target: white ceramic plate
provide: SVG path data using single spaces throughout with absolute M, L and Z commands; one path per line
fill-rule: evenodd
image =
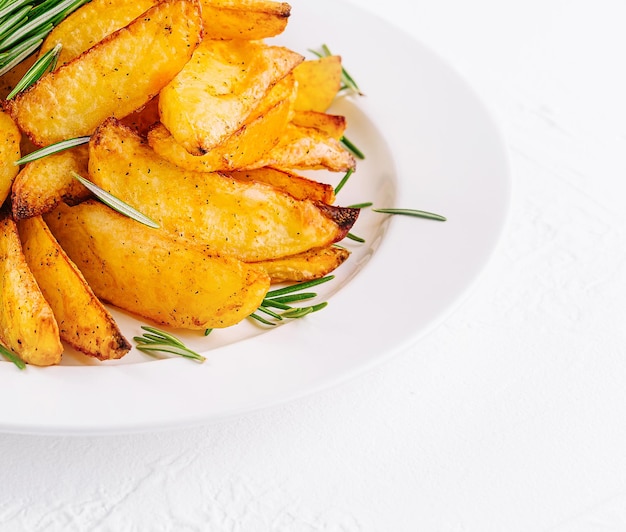
M 366 244 L 349 244 L 353 256 L 337 270 L 335 280 L 318 288 L 319 299 L 330 302 L 325 310 L 267 331 L 248 322 L 206 337 L 198 333 L 181 335 L 187 344 L 206 354 L 208 360 L 203 366 L 183 359 L 154 359 L 135 351 L 116 363 L 97 363 L 69 352 L 61 366 L 48 368 L 29 367 L 21 372 L 8 362 L 0 362 L 0 430 L 6 432 L 65 434 L 119 433 L 186 426 L 281 403 L 337 383 L 366 370 L 410 346 L 448 314 L 473 283 L 495 247 L 507 214 L 509 193 L 509 172 L 503 143 L 486 110 L 469 88 L 436 55 L 374 16 L 334 0 L 293 1 L 288 31 L 276 41 L 304 54 L 324 43 L 341 56 L 345 65 L 366 95 L 341 99 L 332 111 L 349 117 L 347 136 L 367 154 L 336 201 L 343 206 L 372 200 L 375 207 L 407 207 L 445 214 L 449 221 L 441 222 L 363 212 L 352 232 L 366 239 Z M 114 310 L 128 339 L 141 332 L 139 321 Z M 322 176 L 334 185 L 342 176 Z

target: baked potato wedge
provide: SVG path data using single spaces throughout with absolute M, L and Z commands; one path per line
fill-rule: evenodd
M 85 176 L 88 170 L 88 145 L 81 145 L 62 152 L 39 159 L 26 164 L 21 170 L 14 181 L 11 196 L 12 212 L 14 220 L 19 220 L 43 214 L 52 210 L 62 201 L 69 203 L 76 203 L 85 199 L 90 196 L 89 191 L 81 184 L 72 177 L 72 171 Z
M 197 245 L 176 243 L 162 231 L 147 227 L 112 210 L 96 200 L 89 200 L 73 207 L 62 205 L 44 217 L 52 232 L 73 261 L 79 268 L 98 297 L 119 307 L 160 324 L 178 328 L 197 329 L 228 327 L 238 323 L 256 310 L 266 294 L 270 283 L 268 275 L 261 270 L 231 257 L 209 254 Z
M 123 117 L 144 105 L 164 87 L 185 65 L 201 39 L 202 27 L 200 6 L 197 0 L 163 0 L 125 27 L 113 33 L 73 60 L 41 78 L 37 83 L 4 104 L 9 113 L 36 145 L 44 146 L 69 138 L 91 134 L 97 125 L 110 116 Z
M 353 155 L 336 139 L 320 129 L 298 126 L 291 122 L 286 128 L 279 143 L 260 159 L 244 168 L 250 169 L 268 166 L 284 169 L 300 170 L 309 169 L 324 169 L 335 172 L 345 172 L 355 168 L 356 161 Z
M 57 44 L 63 45 L 56 65 L 60 66 L 70 61 L 112 33 L 124 27 L 158 2 L 158 0 L 139 0 L 131 2 L 127 0 L 91 0 L 57 25 L 45 40 L 40 49 L 39 56 L 51 49 Z M 207 39 L 235 39 L 258 40 L 276 36 L 284 31 L 290 14 L 290 4 L 263 0 L 201 0 L 204 32 Z
M 227 175 L 241 181 L 247 182 L 254 181 L 265 183 L 285 192 L 299 200 L 308 200 L 321 202 L 331 205 L 335 199 L 334 189 L 331 185 L 315 181 L 293 173 L 269 167 L 263 167 L 258 169 L 226 172 Z
M 0 111 L 0 208 L 10 193 L 13 182 L 19 171 L 19 167 L 14 163 L 21 157 L 21 147 L 20 149 L 21 134 L 17 126 L 11 117 L 7 114 Z
M 123 336 L 110 313 L 95 295 L 83 276 L 60 246 L 41 217 L 37 216 L 18 222 L 18 229 L 25 258 L 41 291 L 52 310 L 58 325 L 61 340 L 86 355 L 102 360 L 122 358 L 130 349 L 131 345 Z
M 126 26 L 136 18 L 152 7 L 158 0 L 91 0 L 67 17 L 50 32 L 44 41 L 39 51 L 39 57 L 58 44 L 62 45 L 57 62 L 57 68 L 77 57 L 114 32 Z
M 340 140 L 344 135 L 347 125 L 346 117 L 341 115 L 334 115 L 321 112 L 311 111 L 296 111 L 291 119 L 291 123 L 296 126 L 316 129 L 333 138 Z
M 283 32 L 286 27 L 291 8 L 288 3 L 263 0 L 201 0 L 206 39 L 236 39 L 259 40 L 275 36 Z
M 267 273 L 270 277 L 272 283 L 289 282 L 297 282 L 308 281 L 324 277 L 340 266 L 349 257 L 350 253 L 347 249 L 335 246 L 328 246 L 328 247 L 312 249 L 299 254 L 287 257 L 265 261 L 261 261 L 253 264 Z
M 177 142 L 193 155 L 202 155 L 223 142 L 243 126 L 272 87 L 287 76 L 303 59 L 301 55 L 283 47 L 271 46 L 255 41 L 222 41 L 205 39 L 194 52 L 192 58 L 175 78 L 163 88 L 159 96 L 159 110 L 161 121 Z
M 64 348 L 60 339 L 59 328 L 51 308 L 41 292 L 24 256 L 16 224 L 6 210 L 0 210 L 0 342 L 27 363 L 42 366 L 59 364 Z
M 148 133 L 148 142 L 159 155 L 185 169 L 206 172 L 235 169 L 252 164 L 278 143 L 292 115 L 292 105 L 296 87 L 293 76 L 287 76 L 272 88 L 243 126 L 219 144 L 202 155 L 192 155 L 182 145 L 178 143 L 163 124 L 156 124 Z
M 297 200 L 292 196 L 265 183 L 240 181 L 219 173 L 193 172 L 182 169 L 160 157 L 137 135 L 114 119 L 108 119 L 96 131 L 90 140 L 89 176 L 94 183 L 137 209 L 157 222 L 162 228 L 182 241 L 204 243 L 215 253 L 231 255 L 245 261 L 257 261 L 297 254 L 312 248 L 326 246 L 343 239 L 358 217 L 358 209 L 336 207 L 308 200 Z
M 340 56 L 325 56 L 317 59 L 304 61 L 294 69 L 294 74 L 298 83 L 298 92 L 295 104 L 295 109 L 301 111 L 313 111 L 324 112 L 328 109 L 335 98 L 341 87 L 342 65 Z

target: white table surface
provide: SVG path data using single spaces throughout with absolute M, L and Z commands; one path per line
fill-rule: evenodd
M 495 116 L 509 147 L 513 178 L 512 212 L 502 240 L 483 275 L 464 303 L 442 324 L 404 354 L 347 383 L 282 406 L 206 426 L 157 433 L 99 437 L 67 437 L 0 435 L 0 530 L 5 531 L 320 531 L 446 531 L 626 531 L 626 267 L 626 62 L 626 5 L 623 0 L 430 1 L 352 0 L 397 25 L 436 52 L 473 86 Z

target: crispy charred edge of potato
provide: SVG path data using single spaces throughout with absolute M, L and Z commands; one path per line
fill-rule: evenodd
M 314 202 L 316 206 L 322 214 L 333 221 L 337 226 L 340 229 L 338 241 L 344 238 L 350 230 L 356 221 L 361 209 L 349 207 L 342 207 L 331 205 L 321 202 Z
M 273 12 L 277 16 L 286 19 L 290 17 L 291 13 L 291 5 L 285 2 L 276 3 Z
M 18 197 L 12 196 L 11 201 L 11 206 L 12 216 L 15 221 L 26 219 L 46 214 L 54 210 L 60 203 L 64 203 L 70 206 L 80 203 L 91 197 L 91 193 L 87 191 L 81 194 L 65 191 L 59 193 L 59 195 L 52 196 L 46 199 L 46 201 L 34 206 L 29 202 L 24 202 Z

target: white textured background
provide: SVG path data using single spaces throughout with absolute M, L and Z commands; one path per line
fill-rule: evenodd
M 261 532 L 548 531 L 626 531 L 626 197 L 626 5 L 623 0 L 472 0 L 413 0 L 353 0 L 408 31 L 440 55 L 472 85 L 494 113 L 510 149 L 514 186 L 511 217 L 498 250 L 469 299 L 443 324 L 404 355 L 347 384 L 284 406 L 204 427 L 155 434 L 74 438 L 0 435 L 0 531 L 205 531 Z

